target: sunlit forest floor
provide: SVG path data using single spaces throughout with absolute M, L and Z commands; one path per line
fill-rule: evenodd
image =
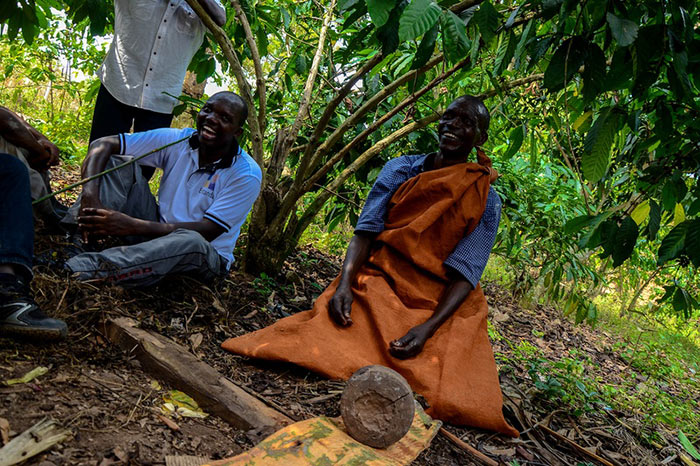
M 142 326 L 172 338 L 238 384 L 274 402 L 290 416 L 299 420 L 319 415 L 337 416 L 342 382 L 325 380 L 307 371 L 287 365 L 253 362 L 220 350 L 223 339 L 258 329 L 284 316 L 307 309 L 339 271 L 340 258 L 306 246 L 289 259 L 280 277 L 252 276 L 237 272 L 209 287 L 182 276 L 145 290 L 125 290 L 118 287 L 79 283 L 48 270 L 38 270 L 34 284 L 37 300 L 46 312 L 65 319 L 70 327 L 69 339 L 56 345 L 33 345 L 0 338 L 0 381 L 20 376 L 40 365 L 50 368 L 48 373 L 28 383 L 0 388 L 0 416 L 9 420 L 11 437 L 48 415 L 72 432 L 71 438 L 32 460 L 29 464 L 60 465 L 164 464 L 165 455 L 194 455 L 215 459 L 232 456 L 253 446 L 255 438 L 231 427 L 213 415 L 206 418 L 172 417 L 179 430 L 162 421 L 164 398 L 170 387 L 156 383 L 137 362 L 107 342 L 98 325 L 107 317 L 129 316 L 139 320 Z M 506 418 L 523 434 L 516 441 L 481 430 L 446 426 L 450 431 L 495 460 L 511 466 L 553 464 L 579 465 L 600 464 L 596 456 L 613 465 L 694 464 L 678 435 L 679 428 L 695 444 L 700 437 L 700 348 L 674 330 L 616 317 L 616 309 L 604 310 L 599 328 L 573 324 L 557 307 L 534 304 L 523 306 L 497 278 L 504 272 L 492 264 L 483 284 L 490 307 L 490 335 L 500 372 Z M 460 465 L 481 464 L 439 435 L 414 464 L 427 465 Z M 60 237 L 37 236 L 37 254 L 53 248 Z M 555 438 L 545 426 L 569 440 Z M 64 182 L 78 174 L 64 173 Z

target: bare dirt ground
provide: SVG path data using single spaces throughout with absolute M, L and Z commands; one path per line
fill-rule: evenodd
M 219 346 L 226 338 L 259 329 L 287 315 L 306 310 L 339 271 L 340 260 L 306 247 L 289 259 L 280 278 L 254 277 L 236 272 L 208 287 L 185 277 L 171 279 L 150 289 L 128 290 L 103 284 L 77 283 L 66 276 L 39 267 L 33 284 L 37 301 L 48 314 L 65 319 L 70 327 L 69 337 L 62 343 L 40 345 L 0 338 L 0 417 L 9 421 L 11 438 L 48 416 L 72 432 L 69 439 L 33 459 L 27 464 L 58 465 L 163 465 L 166 455 L 195 455 L 213 459 L 229 457 L 253 446 L 255 435 L 234 429 L 213 415 L 203 419 L 172 416 L 161 411 L 169 387 L 156 383 L 135 360 L 106 342 L 99 325 L 108 317 L 127 316 L 139 320 L 143 327 L 168 336 L 244 388 L 269 400 L 271 404 L 295 420 L 320 415 L 337 416 L 343 382 L 326 380 L 303 369 L 287 365 L 256 362 L 222 351 Z M 552 307 L 524 309 L 517 305 L 506 290 L 490 285 L 484 287 L 490 307 L 494 350 L 500 366 L 506 418 L 524 434 L 516 440 L 476 429 L 446 426 L 448 430 L 503 465 L 603 464 L 576 450 L 571 443 L 548 434 L 536 424 L 551 419 L 548 427 L 613 465 L 680 464 L 678 443 L 671 432 L 660 427 L 663 439 L 654 446 L 645 441 L 642 425 L 636 414 L 600 408 L 576 416 L 540 396 L 527 367 L 515 354 L 514 343 L 524 342 L 543 351 L 547 357 L 556 360 L 573 348 L 591 358 L 584 370 L 595 371 L 608 382 L 622 381 L 630 375 L 627 363 L 611 349 L 616 339 L 609 334 L 573 324 Z M 462 465 L 481 464 L 439 435 L 414 463 L 420 465 Z M 48 372 L 28 383 L 3 387 L 2 381 L 20 376 L 39 366 L 49 367 Z M 37 254 L 53 248 L 60 237 L 37 237 Z

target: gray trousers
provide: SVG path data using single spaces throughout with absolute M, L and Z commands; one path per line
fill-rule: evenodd
M 25 149 L 19 148 L 8 142 L 4 138 L 0 137 L 0 152 L 9 154 L 20 160 L 27 168 L 29 172 L 31 199 L 35 200 L 45 196 L 51 192 L 50 187 L 49 174 L 48 170 L 39 173 L 28 164 L 28 153 Z M 60 217 L 56 213 L 50 199 L 32 207 L 37 217 L 45 220 L 58 221 Z
M 147 286 L 157 282 L 167 275 L 178 273 L 190 275 L 207 281 L 226 273 L 226 263 L 208 241 L 197 232 L 185 229 L 178 229 L 168 235 L 136 243 L 140 238 L 125 238 L 134 244 L 109 248 L 99 252 L 89 252 L 78 254 L 66 262 L 67 269 L 77 274 L 79 280 L 103 279 L 125 286 Z M 158 207 L 138 164 L 133 164 L 102 177 L 100 185 L 100 200 L 106 208 L 119 211 L 136 218 L 158 222 Z M 63 220 L 64 223 L 76 224 L 82 194 Z M 107 169 L 130 160 L 130 156 L 112 156 L 108 164 Z

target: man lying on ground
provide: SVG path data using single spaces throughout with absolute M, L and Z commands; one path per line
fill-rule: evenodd
M 63 221 L 76 223 L 85 240 L 108 236 L 118 237 L 132 244 L 110 248 L 96 252 L 83 252 L 69 259 L 64 265 L 81 280 L 104 279 L 130 286 L 153 284 L 168 274 L 185 273 L 207 280 L 226 273 L 233 261 L 233 250 L 241 228 L 260 190 L 261 171 L 258 165 L 237 143 L 249 110 L 244 101 L 233 92 L 221 92 L 210 97 L 197 116 L 197 130 L 163 128 L 140 133 L 104 137 L 92 142 L 82 168 L 82 176 L 86 178 L 129 160 L 123 154 L 141 155 L 183 138 L 186 140 L 142 158 L 140 164 L 163 169 L 157 203 L 139 167 L 133 164 L 86 183 L 79 199 Z
M 485 105 L 477 98 L 464 96 L 451 103 L 439 121 L 439 151 L 431 154 L 399 157 L 387 162 L 369 195 L 348 249 L 341 273 L 317 300 L 312 310 L 285 318 L 267 328 L 224 342 L 223 348 L 236 353 L 258 358 L 293 362 L 329 377 L 345 379 L 365 365 L 380 364 L 397 370 L 430 405 L 429 414 L 446 421 L 485 428 L 516 436 L 518 432 L 505 422 L 502 412 L 502 397 L 494 358 L 487 334 L 487 304 L 479 282 L 495 239 L 500 215 L 501 201 L 489 184 L 497 176 L 489 160 L 478 147 L 486 141 L 490 117 Z M 467 163 L 468 156 L 476 146 L 478 163 Z
M 63 321 L 47 317 L 39 308 L 32 298 L 29 284 L 32 278 L 33 234 L 33 220 L 30 187 L 30 176 L 27 168 L 17 157 L 0 152 L 0 336 L 11 335 L 27 337 L 40 341 L 65 337 L 68 329 Z M 44 153 L 35 157 L 29 156 L 28 163 L 37 169 L 43 168 L 49 159 Z M 39 152 L 39 148 L 34 149 Z
M 16 158 L 25 165 L 29 173 L 31 199 L 36 200 L 51 192 L 49 181 L 49 168 L 59 164 L 59 151 L 56 145 L 17 114 L 5 107 L 0 106 L 0 153 L 8 154 Z M 61 218 L 65 213 L 65 207 L 60 205 L 55 199 L 52 198 L 35 206 L 35 211 L 39 218 L 51 225 L 57 225 Z

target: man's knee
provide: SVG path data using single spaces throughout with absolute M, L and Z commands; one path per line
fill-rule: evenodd
M 173 247 L 182 252 L 206 254 L 211 246 L 209 242 L 199 233 L 193 230 L 180 228 L 167 235 L 172 242 Z
M 0 153 L 0 173 L 3 177 L 22 178 L 28 177 L 29 172 L 25 164 L 16 157 L 5 153 Z

